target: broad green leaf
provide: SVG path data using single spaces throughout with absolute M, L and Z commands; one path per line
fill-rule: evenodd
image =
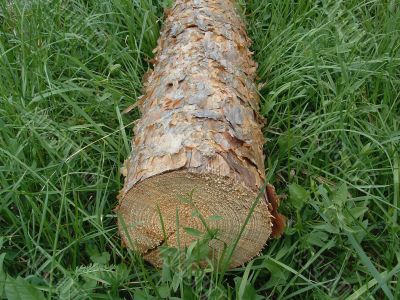
M 157 288 L 158 292 L 160 296 L 160 297 L 164 299 L 169 297 L 170 295 L 170 289 L 168 285 L 162 285 L 158 287 Z
M 354 207 L 350 209 L 349 208 L 349 212 L 353 218 L 354 217 L 356 219 L 364 215 L 368 210 L 368 208 L 366 207 Z
M 5 290 L 6 294 L 8 300 L 41 300 L 45 298 L 42 292 L 34 286 L 29 283 L 24 279 L 20 277 L 14 279 L 9 277 L 6 282 L 5 286 Z
M 271 275 L 271 279 L 274 280 L 280 281 L 282 280 L 284 281 L 288 279 L 288 277 L 286 273 L 282 268 L 281 266 L 270 260 L 266 260 L 264 263 L 264 266 L 270 271 Z
M 103 265 L 105 265 L 109 263 L 110 259 L 110 254 L 107 252 L 103 252 L 100 254 L 95 254 L 90 257 L 93 262 L 96 263 Z
M 185 232 L 195 237 L 200 237 L 202 234 L 202 232 L 196 229 L 188 227 L 184 227 Z
M 309 196 L 309 192 L 307 191 L 301 186 L 295 183 L 293 183 L 289 185 L 289 193 L 291 202 L 295 208 L 300 209 L 302 208 L 305 202 L 308 198 Z
M 137 300 L 152 300 L 157 298 L 154 297 L 149 295 L 144 291 L 140 290 L 136 290 L 138 291 L 135 291 L 134 295 L 134 299 Z
M 331 200 L 332 198 L 332 202 L 342 207 L 347 199 L 348 193 L 347 185 L 344 183 L 343 182 L 333 194 Z
M 6 253 L 2 253 L 1 255 L 0 253 L 0 297 L 2 297 L 4 290 L 4 286 L 6 281 L 6 277 L 7 277 L 5 272 L 3 268 L 3 264 Z
M 183 294 L 181 298 L 179 299 L 192 300 L 196 300 L 200 297 L 196 297 L 196 295 L 194 294 L 192 286 L 187 284 L 184 284 L 183 290 Z
M 315 245 L 321 247 L 325 246 L 326 244 L 327 239 L 328 241 L 329 236 L 326 232 L 320 231 L 313 231 L 307 235 L 307 242 L 313 245 Z
M 200 242 L 197 240 L 193 242 L 192 242 L 187 249 L 186 253 L 186 257 L 189 258 L 192 256 L 192 253 L 198 244 Z
M 183 279 L 183 274 L 180 272 L 176 272 L 173 277 L 171 285 L 174 292 L 176 292 L 178 290 L 179 286 L 181 283 Z
M 196 262 L 203 260 L 207 258 L 210 252 L 210 249 L 209 244 L 203 241 L 199 243 L 198 242 L 192 253 L 192 257 Z
M 258 295 L 253 285 L 249 284 L 248 284 L 244 292 L 242 299 L 247 300 L 247 299 L 256 300 L 260 300 L 265 299 L 265 297 Z
M 314 228 L 315 229 L 323 230 L 329 233 L 338 234 L 339 234 L 340 231 L 338 226 L 335 226 L 329 223 L 324 223 L 326 224 L 315 225 Z

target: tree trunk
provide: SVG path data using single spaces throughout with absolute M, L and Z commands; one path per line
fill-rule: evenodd
M 145 92 L 139 101 L 142 115 L 136 126 L 132 155 L 125 161 L 126 173 L 125 184 L 120 194 L 118 211 L 120 232 L 125 243 L 140 252 L 145 259 L 156 265 L 160 265 L 159 246 L 166 242 L 171 246 L 186 246 L 196 238 L 182 228 L 187 227 L 206 231 L 198 215 L 193 217 L 193 205 L 182 200 L 182 196 L 192 193 L 192 201 L 212 229 L 217 227 L 219 240 L 210 241 L 210 249 L 218 253 L 224 246 L 224 241 L 228 246 L 235 240 L 265 179 L 263 147 L 262 120 L 258 113 L 259 99 L 254 82 L 256 67 L 249 50 L 250 41 L 246 34 L 244 24 L 236 10 L 233 0 L 177 0 L 172 9 L 166 10 L 166 18 L 158 45 L 155 50 L 154 69 L 146 76 L 144 84 Z M 273 218 L 263 198 L 256 207 L 239 241 L 231 261 L 230 267 L 241 265 L 259 253 L 270 236 Z M 177 229 L 177 214 L 180 223 Z M 162 225 L 159 212 L 162 216 Z

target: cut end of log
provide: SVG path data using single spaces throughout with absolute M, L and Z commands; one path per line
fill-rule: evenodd
M 207 231 L 198 215 L 194 213 L 197 209 L 204 218 L 209 228 L 218 230 L 217 239 L 211 240 L 209 244 L 210 250 L 216 260 L 224 249 L 224 245 L 229 246 L 234 243 L 257 197 L 257 193 L 228 177 L 223 177 L 213 174 L 197 174 L 182 170 L 178 170 L 157 175 L 143 180 L 130 189 L 120 200 L 120 205 L 118 209 L 119 219 L 119 229 L 124 242 L 128 247 L 137 251 L 148 261 L 156 266 L 160 266 L 162 262 L 158 248 L 163 245 L 179 248 L 187 246 L 198 238 L 189 234 L 185 228 L 192 228 L 202 232 Z M 264 199 L 260 199 L 251 216 L 236 247 L 230 262 L 230 268 L 240 266 L 255 256 L 259 254 L 271 234 L 272 228 L 271 222 L 272 218 Z M 162 223 L 160 216 L 161 211 Z

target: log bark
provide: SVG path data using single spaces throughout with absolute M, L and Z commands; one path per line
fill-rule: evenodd
M 155 50 L 154 67 L 144 78 L 144 94 L 139 101 L 142 116 L 135 126 L 132 155 L 125 161 L 126 173 L 125 184 L 119 196 L 118 212 L 120 233 L 126 245 L 138 251 L 154 265 L 160 265 L 159 246 L 166 242 L 171 246 L 186 246 L 196 238 L 181 229 L 187 227 L 205 231 L 201 220 L 193 214 L 193 205 L 183 202 L 180 196 L 192 193 L 192 201 L 211 227 L 219 230 L 219 240 L 210 241 L 210 250 L 219 253 L 236 238 L 265 179 L 263 147 L 264 141 L 262 130 L 263 121 L 259 114 L 259 97 L 254 82 L 257 65 L 252 59 L 252 53 L 248 50 L 251 43 L 246 34 L 245 26 L 238 13 L 233 0 L 177 0 L 172 8 L 166 11 L 166 17 L 162 32 Z M 266 203 L 263 199 L 258 203 L 240 239 L 230 264 L 231 267 L 241 265 L 259 253 L 271 234 L 273 218 Z M 160 220 L 159 210 L 162 216 L 163 226 Z M 216 215 L 223 218 L 208 218 Z M 180 219 L 177 227 L 177 213 Z

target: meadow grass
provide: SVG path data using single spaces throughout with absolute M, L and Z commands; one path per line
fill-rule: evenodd
M 143 0 L 2 0 L 0 4 L 0 299 L 159 299 L 234 299 L 398 299 L 400 295 L 399 199 L 400 195 L 400 6 L 396 0 L 297 1 L 283 0 L 239 0 L 253 43 L 252 49 L 259 64 L 258 74 L 263 114 L 267 118 L 265 154 L 268 179 L 275 184 L 279 193 L 288 195 L 280 210 L 288 217 L 288 226 L 283 237 L 269 242 L 261 255 L 245 266 L 226 272 L 221 271 L 218 264 L 209 261 L 205 269 L 190 267 L 194 261 L 203 258 L 207 236 L 183 252 L 164 247 L 165 264 L 160 271 L 150 266 L 134 253 L 122 247 L 116 226 L 116 196 L 123 183 L 119 170 L 130 151 L 131 128 L 139 115 L 135 110 L 125 115 L 120 112 L 136 101 L 141 92 L 141 79 L 149 64 L 160 30 L 163 8 L 169 1 Z

